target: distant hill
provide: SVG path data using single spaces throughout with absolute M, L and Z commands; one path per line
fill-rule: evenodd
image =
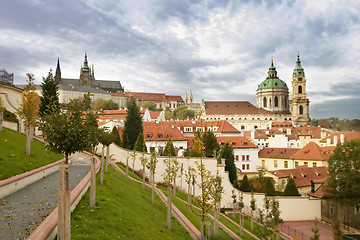
M 353 120 L 344 119 L 342 120 L 338 118 L 332 117 L 333 118 L 323 119 L 315 119 L 311 120 L 310 125 L 315 126 L 319 126 L 336 131 L 360 131 L 360 119 L 351 119 Z

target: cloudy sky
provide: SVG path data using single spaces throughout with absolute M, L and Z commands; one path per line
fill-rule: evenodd
M 165 0 L 85 0 L 11 0 L 1 1 L 0 16 L 0 67 L 15 73 L 15 84 L 25 83 L 27 72 L 34 73 L 38 84 L 51 68 L 55 71 L 57 58 L 59 57 L 63 77 L 78 78 L 85 51 L 87 52 L 89 64 L 94 64 L 96 80 L 120 80 L 126 91 L 163 92 L 167 94 L 184 96 L 186 91 L 192 90 L 195 101 L 208 100 L 246 100 L 256 104 L 256 88 L 266 77 L 272 56 L 280 78 L 286 82 L 291 92 L 291 80 L 298 50 L 300 55 L 307 79 L 307 91 L 310 102 L 311 118 L 333 117 L 346 118 L 360 118 L 360 1 L 308 0 Z

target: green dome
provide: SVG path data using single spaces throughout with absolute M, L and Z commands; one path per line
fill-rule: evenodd
M 278 78 L 268 78 L 262 82 L 258 87 L 258 89 L 266 89 L 277 88 L 281 88 L 288 89 L 287 84 L 282 80 Z

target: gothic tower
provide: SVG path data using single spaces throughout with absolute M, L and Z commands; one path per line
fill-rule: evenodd
M 309 111 L 309 100 L 306 94 L 306 82 L 304 70 L 301 64 L 300 58 L 298 53 L 297 59 L 296 66 L 293 72 L 292 89 L 292 98 L 290 102 L 292 119 L 295 126 L 302 126 L 310 122 Z
M 82 86 L 87 86 L 91 87 L 93 84 L 92 78 L 91 71 L 88 65 L 87 56 L 86 52 L 85 54 L 84 61 L 82 68 L 81 66 L 80 74 L 79 85 Z
M 56 71 L 55 74 L 55 80 L 57 84 L 61 83 L 61 71 L 60 67 L 59 58 L 58 58 Z

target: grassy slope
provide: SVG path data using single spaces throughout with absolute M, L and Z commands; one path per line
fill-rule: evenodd
M 104 175 L 104 185 L 97 184 L 97 190 L 96 209 L 89 209 L 89 190 L 84 196 L 75 210 L 72 215 L 72 224 L 71 228 L 72 234 L 72 239 L 191 239 L 190 235 L 180 224 L 176 219 L 172 218 L 172 232 L 168 231 L 166 225 L 166 206 L 156 194 L 156 202 L 154 206 L 151 203 L 151 189 L 147 188 L 143 192 L 141 184 L 134 182 L 115 170 L 109 165 L 109 173 Z
M 31 144 L 31 156 L 26 155 L 26 136 L 10 129 L 4 128 L 4 132 L 0 132 L 0 181 L 8 178 L 25 172 L 48 164 L 54 162 L 63 158 L 63 155 L 45 151 L 43 143 L 34 139 Z

